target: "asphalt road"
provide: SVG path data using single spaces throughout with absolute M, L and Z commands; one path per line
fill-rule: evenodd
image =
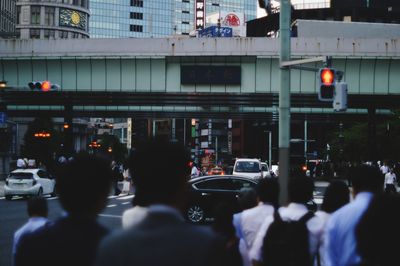
M 0 201 L 0 266 L 7 266 L 11 265 L 11 253 L 13 237 L 14 232 L 26 222 L 28 218 L 26 210 L 26 200 L 16 198 L 11 201 L 6 201 L 3 197 Z M 111 230 L 113 230 L 121 228 L 121 216 L 124 210 L 130 208 L 133 195 L 128 196 L 110 197 L 106 208 L 99 216 L 99 222 Z M 49 217 L 50 220 L 54 220 L 62 215 L 62 209 L 57 198 L 48 197 Z

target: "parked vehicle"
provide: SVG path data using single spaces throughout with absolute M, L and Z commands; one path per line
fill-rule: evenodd
M 5 183 L 4 188 L 4 192 L 6 200 L 11 200 L 13 196 L 41 196 L 47 194 L 54 196 L 56 195 L 56 190 L 55 181 L 54 177 L 44 170 L 40 169 L 18 169 L 11 172 L 8 176 Z
M 239 158 L 240 159 L 236 159 L 233 170 L 233 175 L 236 176 L 242 176 L 254 179 L 259 179 L 263 177 L 263 175 L 261 163 L 259 159 Z
M 186 217 L 190 222 L 199 223 L 213 220 L 213 212 L 216 206 L 220 203 L 226 203 L 232 206 L 235 211 L 239 211 L 239 206 L 237 200 L 241 189 L 246 188 L 253 188 L 257 185 L 257 180 L 249 178 L 237 176 L 227 175 L 223 176 L 219 175 L 217 176 L 205 176 L 192 179 L 188 182 L 189 189 L 188 202 L 186 209 Z
M 261 166 L 262 170 L 263 178 L 271 178 L 273 175 L 273 173 L 269 168 L 268 164 L 265 162 L 261 162 Z
M 220 167 L 214 167 L 213 169 L 212 167 L 208 173 L 208 175 L 223 175 L 225 174 L 222 168 Z

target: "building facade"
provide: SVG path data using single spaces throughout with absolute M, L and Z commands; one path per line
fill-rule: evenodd
M 47 39 L 51 38 L 55 39 L 76 38 L 89 38 L 89 0 L 44 0 L 26 1 L 18 0 L 16 4 L 17 6 L 17 24 L 16 29 L 19 34 L 21 39 Z
M 94 0 L 90 0 L 90 10 L 91 14 L 90 21 L 90 38 L 96 38 L 151 37 L 155 38 L 176 35 L 187 35 L 195 29 L 195 0 Z M 222 11 L 232 11 L 244 13 L 246 21 L 251 20 L 256 18 L 257 1 L 233 0 L 205 0 L 205 9 L 206 15 Z
M 16 18 L 16 0 L 1 0 L 0 3 L 0 38 L 4 38 L 11 37 L 13 36 L 15 32 Z

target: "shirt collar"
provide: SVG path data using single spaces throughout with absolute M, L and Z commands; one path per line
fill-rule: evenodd
M 175 208 L 171 206 L 163 204 L 152 204 L 154 205 L 150 205 L 148 210 L 149 210 L 150 213 L 167 213 L 172 215 L 176 217 L 180 220 L 184 221 L 184 218 L 183 218 L 181 213 Z
M 368 200 L 368 201 L 372 199 L 373 195 L 373 193 L 371 192 L 366 192 L 365 191 L 357 193 L 356 197 L 355 195 L 355 200 Z
M 45 217 L 30 217 L 29 220 L 29 222 L 37 222 L 45 221 L 49 220 Z
M 296 203 L 293 202 L 288 205 L 288 209 L 292 209 L 302 211 L 308 211 L 307 207 L 304 204 Z

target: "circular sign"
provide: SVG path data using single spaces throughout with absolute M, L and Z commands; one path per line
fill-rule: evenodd
M 235 14 L 231 13 L 227 15 L 226 16 L 224 20 L 225 24 L 230 26 L 234 26 L 235 27 L 240 26 L 240 20 L 238 16 Z
M 79 13 L 78 13 L 75 11 L 74 10 L 71 14 L 71 22 L 76 25 L 80 23 L 80 17 Z

